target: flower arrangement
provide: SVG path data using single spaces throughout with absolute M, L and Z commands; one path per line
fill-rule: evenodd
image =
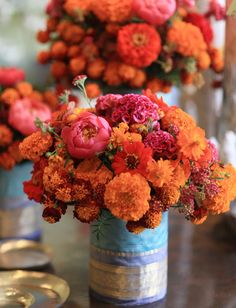
M 228 211 L 230 201 L 236 197 L 236 171 L 230 164 L 224 165 L 219 161 L 216 149 L 212 143 L 206 139 L 204 130 L 197 126 L 194 120 L 178 107 L 170 107 L 148 90 L 143 95 L 133 94 L 122 95 L 108 94 L 97 99 L 95 108 L 81 109 L 71 102 L 64 109 L 53 114 L 52 120 L 46 123 L 38 122 L 40 130 L 25 138 L 20 145 L 20 150 L 23 157 L 34 161 L 34 168 L 32 174 L 32 178 L 24 183 L 24 189 L 28 197 L 44 205 L 43 218 L 50 223 L 58 222 L 69 206 L 74 206 L 74 217 L 82 222 L 89 223 L 95 220 L 104 221 L 103 216 L 104 212 L 112 215 L 126 222 L 127 229 L 131 232 L 140 233 L 146 228 L 156 228 L 160 224 L 163 212 L 167 211 L 171 208 L 179 210 L 187 219 L 196 224 L 204 222 L 209 214 L 219 214 Z M 73 82 L 84 92 L 86 76 L 80 76 Z
M 120 1 L 114 0 L 51 0 L 48 5 L 46 11 L 48 15 L 46 29 L 39 31 L 37 37 L 39 42 L 49 44 L 50 48 L 38 53 L 38 61 L 43 64 L 51 63 L 51 74 L 59 85 L 64 79 L 67 87 L 77 74 L 86 74 L 92 80 L 96 81 L 104 86 L 115 87 L 148 88 L 155 92 L 159 91 L 169 92 L 172 84 L 194 84 L 200 86 L 203 82 L 202 71 L 211 68 L 218 73 L 223 70 L 223 59 L 221 51 L 212 46 L 213 32 L 209 19 L 213 14 L 217 20 L 224 18 L 226 11 L 214 0 L 209 1 L 209 11 L 201 15 L 196 8 L 194 0 L 174 0 L 162 1 L 124 0 Z M 100 91 L 97 84 L 93 82 L 87 85 L 89 97 L 97 97 Z
M 56 96 L 50 90 L 43 93 L 36 91 L 30 83 L 25 81 L 25 74 L 23 70 L 16 68 L 9 68 L 0 68 L 0 168 L 8 169 L 12 169 L 16 164 L 21 162 L 24 158 L 20 155 L 19 148 L 19 144 L 22 139 L 37 130 L 34 121 L 38 118 L 43 121 L 49 120 L 51 117 L 51 110 L 57 104 L 57 100 L 55 101 Z

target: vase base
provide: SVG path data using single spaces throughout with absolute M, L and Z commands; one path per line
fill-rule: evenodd
M 164 300 L 164 299 L 166 295 L 166 291 L 165 291 L 157 296 L 153 296 L 153 297 L 128 300 L 122 300 L 114 298 L 112 298 L 101 295 L 94 291 L 90 288 L 89 291 L 89 296 L 101 302 L 103 302 L 118 306 L 124 306 L 129 307 L 149 304 L 154 303 L 159 301 Z

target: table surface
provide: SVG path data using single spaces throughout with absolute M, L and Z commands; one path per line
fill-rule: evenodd
M 226 221 L 226 217 L 210 217 L 205 224 L 198 226 L 194 226 L 180 215 L 176 213 L 169 214 L 169 250 L 168 293 L 166 298 L 160 302 L 138 307 L 157 308 L 236 308 L 236 239 L 227 227 Z M 69 283 L 71 290 L 70 297 L 63 307 L 66 308 L 105 308 L 114 307 L 113 305 L 105 304 L 89 299 L 88 292 L 88 255 L 89 251 L 88 246 L 89 241 L 88 230 L 88 225 L 81 224 L 68 213 L 61 222 L 54 225 L 43 223 L 44 235 L 44 242 L 50 245 L 54 251 L 53 266 L 52 271 L 57 275 L 63 278 Z

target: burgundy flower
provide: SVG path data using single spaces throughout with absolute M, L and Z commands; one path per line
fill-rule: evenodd
M 50 223 L 54 223 L 58 222 L 61 218 L 61 211 L 60 213 L 59 209 L 51 207 L 45 207 L 43 211 L 42 218 L 43 216 L 44 220 Z

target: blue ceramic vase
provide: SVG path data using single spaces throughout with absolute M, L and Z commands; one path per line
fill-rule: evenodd
M 23 185 L 22 183 L 30 178 L 30 174 L 32 170 L 32 165 L 29 161 L 24 163 L 17 165 L 11 170 L 7 171 L 0 169 L 0 240 L 17 238 L 24 239 L 39 240 L 41 236 L 41 228 L 40 224 L 41 218 L 41 211 L 39 206 L 35 202 L 29 201 L 23 190 Z
M 167 291 L 167 266 L 168 244 L 168 213 L 164 213 L 160 226 L 153 230 L 146 230 L 138 235 L 133 234 L 128 232 L 123 221 L 114 218 L 102 228 L 102 235 L 99 240 L 92 224 L 91 231 L 90 258 L 90 291 L 91 295 L 99 300 L 117 305 L 126 306 L 141 305 L 155 302 L 164 298 Z

